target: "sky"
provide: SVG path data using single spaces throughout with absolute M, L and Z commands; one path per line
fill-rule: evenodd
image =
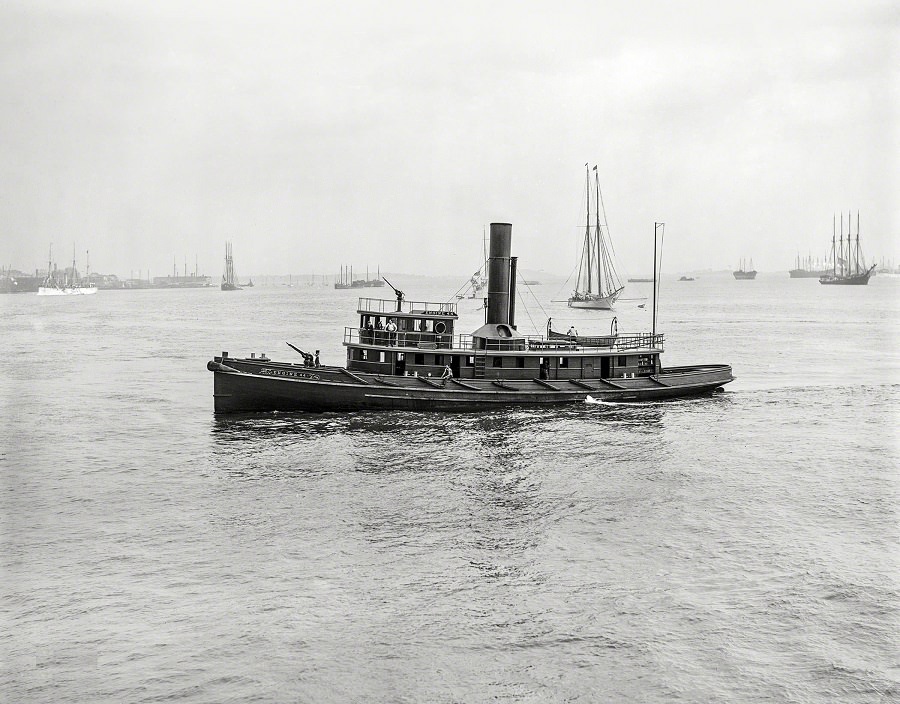
M 664 268 L 670 272 L 734 268 L 745 257 L 760 271 L 788 270 L 799 254 L 826 255 L 836 213 L 858 212 L 865 255 L 900 262 L 900 5 L 888 1 L 630 2 L 277 2 L 80 0 L 5 0 L 0 6 L 0 263 L 27 271 L 46 266 L 50 243 L 61 266 L 89 251 L 92 271 L 162 275 L 185 266 L 218 278 L 223 270 L 225 241 L 232 241 L 237 274 L 336 274 L 341 266 L 422 275 L 466 275 L 481 266 L 482 235 L 491 222 L 511 222 L 519 268 L 568 276 L 577 266 L 583 233 L 585 164 L 597 165 L 612 240 L 622 274 L 640 275 L 651 271 L 654 221 L 666 222 Z

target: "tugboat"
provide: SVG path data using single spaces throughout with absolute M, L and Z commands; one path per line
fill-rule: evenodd
M 275 362 L 266 357 L 235 358 L 224 352 L 206 364 L 214 376 L 214 408 L 216 413 L 280 411 L 347 411 L 384 409 L 426 411 L 475 411 L 513 406 L 584 402 L 588 396 L 605 401 L 641 401 L 689 396 L 712 392 L 733 380 L 731 367 L 725 363 L 663 369 L 658 358 L 663 351 L 663 335 L 652 333 L 618 334 L 596 338 L 553 339 L 549 336 L 525 336 L 517 330 L 515 322 L 515 289 L 517 258 L 511 256 L 512 225 L 494 222 L 490 227 L 489 285 L 485 324 L 470 334 L 456 334 L 456 304 L 409 301 L 401 290 L 394 288 L 396 300 L 359 299 L 356 324 L 343 330 L 348 362 L 345 367 L 319 365 L 318 358 L 290 345 L 304 356 L 303 363 Z

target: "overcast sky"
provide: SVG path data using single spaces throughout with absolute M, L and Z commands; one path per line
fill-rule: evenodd
M 92 269 L 126 276 L 139 268 L 159 276 L 198 258 L 201 272 L 221 276 L 225 241 L 232 240 L 238 274 L 336 273 L 341 264 L 406 273 L 465 274 L 480 266 L 481 234 L 491 221 L 513 222 L 513 248 L 521 267 L 568 275 L 575 266 L 583 222 L 584 163 L 597 164 L 612 237 L 623 273 L 650 272 L 653 222 L 666 221 L 666 270 L 734 267 L 741 257 L 753 258 L 757 270 L 787 270 L 798 253 L 826 254 L 835 212 L 860 211 L 863 249 L 871 257 L 900 258 L 900 5 L 888 1 L 670 2 L 270 2 L 81 0 L 4 0 L 0 7 L 0 264 L 29 270 L 45 264 L 51 241 L 59 264 L 89 249 Z

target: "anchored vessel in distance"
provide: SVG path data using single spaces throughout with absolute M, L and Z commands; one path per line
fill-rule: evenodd
M 241 290 L 241 286 L 238 285 L 234 269 L 232 250 L 232 246 L 230 242 L 226 242 L 225 269 L 221 286 L 221 291 L 232 291 Z
M 836 241 L 833 231 L 832 250 L 833 270 L 824 274 L 819 279 L 820 284 L 829 285 L 867 285 L 876 268 L 876 264 L 866 267 L 859 240 L 859 212 L 857 216 L 857 232 L 855 242 L 851 239 L 850 228 L 850 215 L 848 212 L 848 229 L 846 241 L 846 248 L 843 233 L 843 216 L 841 220 L 841 232 L 840 239 Z
M 598 338 L 552 339 L 548 336 L 526 336 L 516 330 L 514 305 L 517 259 L 510 256 L 512 225 L 494 222 L 491 226 L 488 297 L 485 324 L 470 334 L 457 334 L 454 328 L 458 319 L 455 303 L 431 303 L 406 300 L 403 292 L 395 288 L 396 300 L 359 299 L 357 324 L 344 330 L 347 367 L 319 366 L 305 353 L 305 363 L 275 362 L 265 357 L 235 358 L 224 352 L 206 365 L 214 375 L 214 404 L 216 413 L 268 411 L 342 411 L 380 409 L 471 411 L 516 405 L 572 403 L 585 400 L 588 395 L 601 400 L 647 400 L 689 396 L 713 391 L 733 380 L 730 365 L 718 364 L 662 368 L 659 357 L 663 351 L 663 336 L 654 333 L 615 334 Z
M 585 236 L 576 284 L 576 289 L 568 300 L 568 307 L 607 310 L 611 309 L 624 287 L 619 278 L 614 265 L 609 235 L 608 225 L 605 221 L 605 208 L 603 227 L 600 222 L 600 211 L 602 207 L 602 200 L 596 166 L 594 166 L 595 178 L 595 223 L 591 226 L 591 193 L 589 171 L 586 175 L 587 218 Z
M 378 287 L 383 287 L 384 283 L 381 279 L 379 265 L 376 279 L 370 279 L 367 268 L 366 279 L 353 279 L 353 270 L 351 266 L 342 266 L 340 273 L 340 280 L 334 282 L 334 289 L 341 289 L 363 288 Z
M 73 247 L 73 257 L 71 271 L 71 281 L 67 272 L 60 277 L 59 273 L 53 271 L 52 258 L 52 243 L 48 260 L 47 277 L 37 291 L 37 295 L 44 296 L 87 295 L 96 294 L 98 290 L 96 286 L 82 280 L 77 274 L 75 254 Z
M 746 266 L 746 263 L 742 258 L 739 270 L 732 271 L 734 278 L 738 280 L 754 280 L 758 272 L 753 267 L 752 258 L 750 262 L 749 270 Z
M 830 273 L 829 267 L 824 262 L 809 256 L 802 259 L 798 253 L 796 261 L 796 267 L 788 271 L 790 278 L 819 278 Z

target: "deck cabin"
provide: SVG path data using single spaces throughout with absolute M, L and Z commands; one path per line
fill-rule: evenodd
M 352 372 L 372 373 L 384 376 L 411 376 L 440 377 L 448 365 L 455 379 L 524 380 L 608 379 L 653 376 L 660 371 L 659 356 L 663 351 L 663 336 L 648 333 L 615 335 L 598 338 L 549 339 L 541 335 L 521 335 L 512 324 L 489 322 L 471 334 L 457 334 L 458 315 L 455 303 L 437 303 L 360 298 L 357 310 L 359 326 L 345 328 L 343 343 L 347 350 L 347 369 Z

